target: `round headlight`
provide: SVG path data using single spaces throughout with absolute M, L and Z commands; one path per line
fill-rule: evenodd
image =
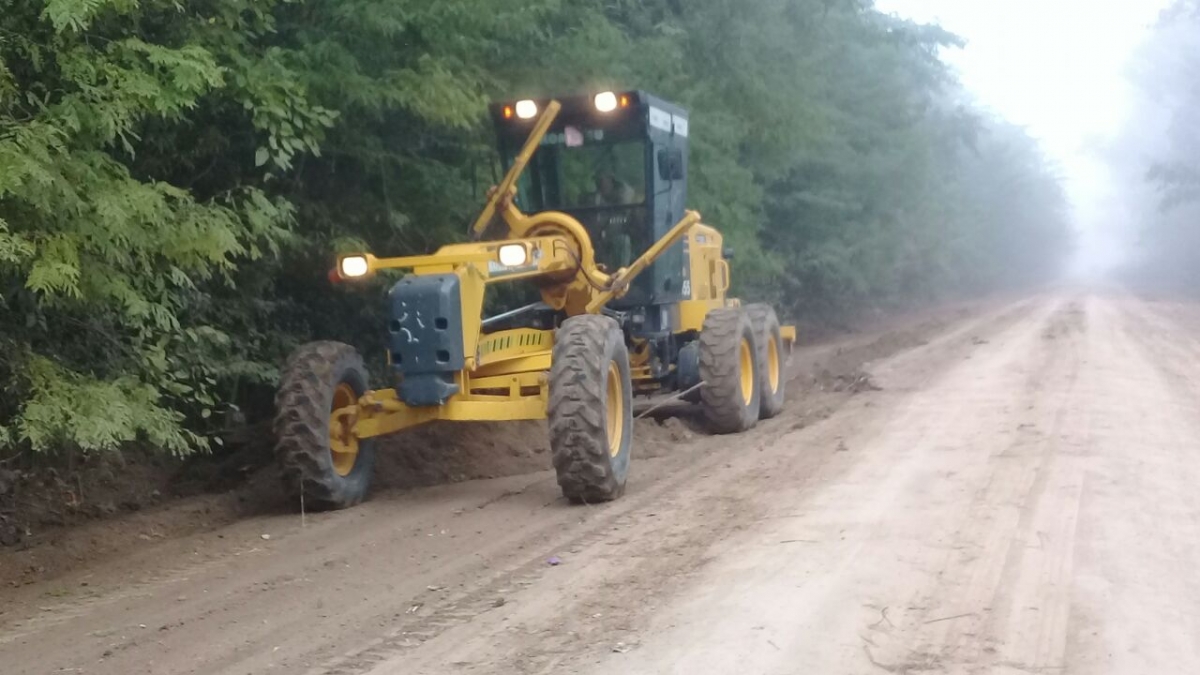
M 520 100 L 515 105 L 515 111 L 518 118 L 523 119 L 529 119 L 535 116 L 538 110 L 537 104 L 531 100 Z
M 501 246 L 498 251 L 498 259 L 501 264 L 508 267 L 516 267 L 524 265 L 528 259 L 528 254 L 524 245 L 518 244 L 507 244 Z
M 370 268 L 367 258 L 361 255 L 353 255 L 342 258 L 339 265 L 341 275 L 345 278 L 355 278 L 364 276 L 368 273 Z
M 611 112 L 617 108 L 618 102 L 616 95 L 610 91 L 598 93 L 594 98 L 594 105 L 599 112 Z

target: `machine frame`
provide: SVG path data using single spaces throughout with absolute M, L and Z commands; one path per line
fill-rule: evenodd
M 604 93 L 592 99 L 570 98 L 571 110 L 555 125 L 564 105 L 558 100 L 526 101 L 492 107 L 508 166 L 502 181 L 489 191 L 487 201 L 470 230 L 472 241 L 448 245 L 429 255 L 382 258 L 365 252 L 340 256 L 330 278 L 338 282 L 361 281 L 388 269 L 408 271 L 389 291 L 390 315 L 387 361 L 395 386 L 370 390 L 360 356 L 346 344 L 323 342 L 303 346 L 289 361 L 277 399 L 276 445 L 290 490 L 313 490 L 320 505 L 337 508 L 356 503 L 365 494 L 373 451 L 371 440 L 436 420 L 469 421 L 551 420 L 551 442 L 563 492 L 573 500 L 613 499 L 624 490 L 632 431 L 631 395 L 669 393 L 702 397 L 717 433 L 742 431 L 782 407 L 783 367 L 796 339 L 795 327 L 779 325 L 773 310 L 761 305 L 746 308 L 729 296 L 730 270 L 721 234 L 683 206 L 686 191 L 686 112 L 643 92 Z M 590 229 L 575 214 L 548 209 L 526 214 L 518 205 L 519 183 L 549 133 L 570 134 L 573 123 L 617 110 L 629 128 L 645 128 L 648 189 L 644 203 L 654 241 L 632 261 L 614 269 L 598 261 Z M 532 283 L 540 293 L 540 303 L 484 319 L 486 289 L 510 282 Z M 552 315 L 550 325 L 517 321 L 526 310 Z M 600 96 L 612 96 L 612 107 L 603 111 Z M 516 154 L 505 149 L 524 136 Z M 502 318 L 513 326 L 493 330 Z
M 547 306 L 570 315 L 598 313 L 610 300 L 624 296 L 632 281 L 673 245 L 686 237 L 701 251 L 705 236 L 711 237 L 719 251 L 719 233 L 699 224 L 700 214 L 689 211 L 631 265 L 610 274 L 597 266 L 588 233 L 578 221 L 563 212 L 524 213 L 514 204 L 515 184 L 562 107 L 552 100 L 534 125 L 524 146 L 499 186 L 495 188 L 471 231 L 479 236 L 499 213 L 511 239 L 447 245 L 430 255 L 382 258 L 367 254 L 343 255 L 335 271 L 336 278 L 345 281 L 367 278 L 384 269 L 408 269 L 414 278 L 452 274 L 459 283 L 463 367 L 452 372 L 454 392 L 432 405 L 413 405 L 402 400 L 399 388 L 373 390 L 332 413 L 335 427 L 341 427 L 342 447 L 349 454 L 357 447 L 344 437 L 351 435 L 361 440 L 386 435 L 435 420 L 471 421 L 533 420 L 546 418 L 548 381 L 555 329 L 515 328 L 486 334 L 482 332 L 485 288 L 492 284 L 542 279 L 542 297 Z M 724 306 L 723 297 L 689 301 L 680 312 L 693 330 L 698 330 L 708 307 Z M 522 264 L 506 265 L 500 255 L 516 248 L 523 249 Z M 346 274 L 347 260 L 364 260 L 364 272 L 353 276 Z M 728 265 L 721 264 L 722 288 L 728 288 Z M 545 229 L 557 232 L 546 236 L 536 236 Z M 389 352 L 388 366 L 393 366 L 393 352 Z

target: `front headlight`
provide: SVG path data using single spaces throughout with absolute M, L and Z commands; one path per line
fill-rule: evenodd
M 342 258 L 339 262 L 339 269 L 340 273 L 343 278 L 359 278 L 367 275 L 370 270 L 370 266 L 366 256 L 360 255 L 350 255 Z
M 528 253 L 524 244 L 506 244 L 499 247 L 498 254 L 498 259 L 501 264 L 508 267 L 518 267 L 526 264 L 528 260 Z
M 516 103 L 515 110 L 517 117 L 521 119 L 529 119 L 535 117 L 538 111 L 538 106 L 533 100 L 521 100 Z
M 594 98 L 594 104 L 596 109 L 600 112 L 606 113 L 615 110 L 618 106 L 618 100 L 615 94 L 609 90 L 598 94 Z

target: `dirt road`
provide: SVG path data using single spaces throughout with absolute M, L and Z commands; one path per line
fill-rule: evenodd
M 549 472 L 378 495 L 359 509 L 315 516 L 263 515 L 214 532 L 148 545 L 48 581 L 0 591 L 0 671 L 7 675 L 56 673 L 683 673 L 1061 673 L 1180 674 L 1200 672 L 1200 338 L 1200 307 L 1142 300 L 1119 292 L 1061 292 L 1028 299 L 916 330 L 799 354 L 808 372 L 873 353 L 895 352 L 867 365 L 868 379 L 846 368 L 791 404 L 783 416 L 739 437 L 711 438 L 674 429 L 680 443 L 637 461 L 626 498 L 608 506 L 574 508 L 564 504 Z

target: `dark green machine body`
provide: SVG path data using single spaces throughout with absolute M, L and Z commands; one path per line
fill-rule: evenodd
M 557 98 L 563 107 L 519 183 L 517 201 L 526 212 L 563 211 L 578 219 L 589 231 L 599 262 L 612 272 L 631 263 L 683 217 L 687 197 L 688 119 L 686 110 L 643 91 L 615 92 L 618 103 L 614 111 L 598 112 L 593 96 Z M 609 306 L 617 311 L 638 313 L 639 333 L 670 332 L 669 311 L 664 307 L 688 298 L 684 282 L 688 277 L 689 263 L 685 243 L 676 244 L 635 281 L 629 293 Z M 522 120 L 510 105 L 498 104 L 490 107 L 506 169 L 528 136 L 537 115 Z M 601 188 L 604 174 L 613 177 L 615 199 L 608 199 Z M 533 99 L 539 113 L 549 99 Z

